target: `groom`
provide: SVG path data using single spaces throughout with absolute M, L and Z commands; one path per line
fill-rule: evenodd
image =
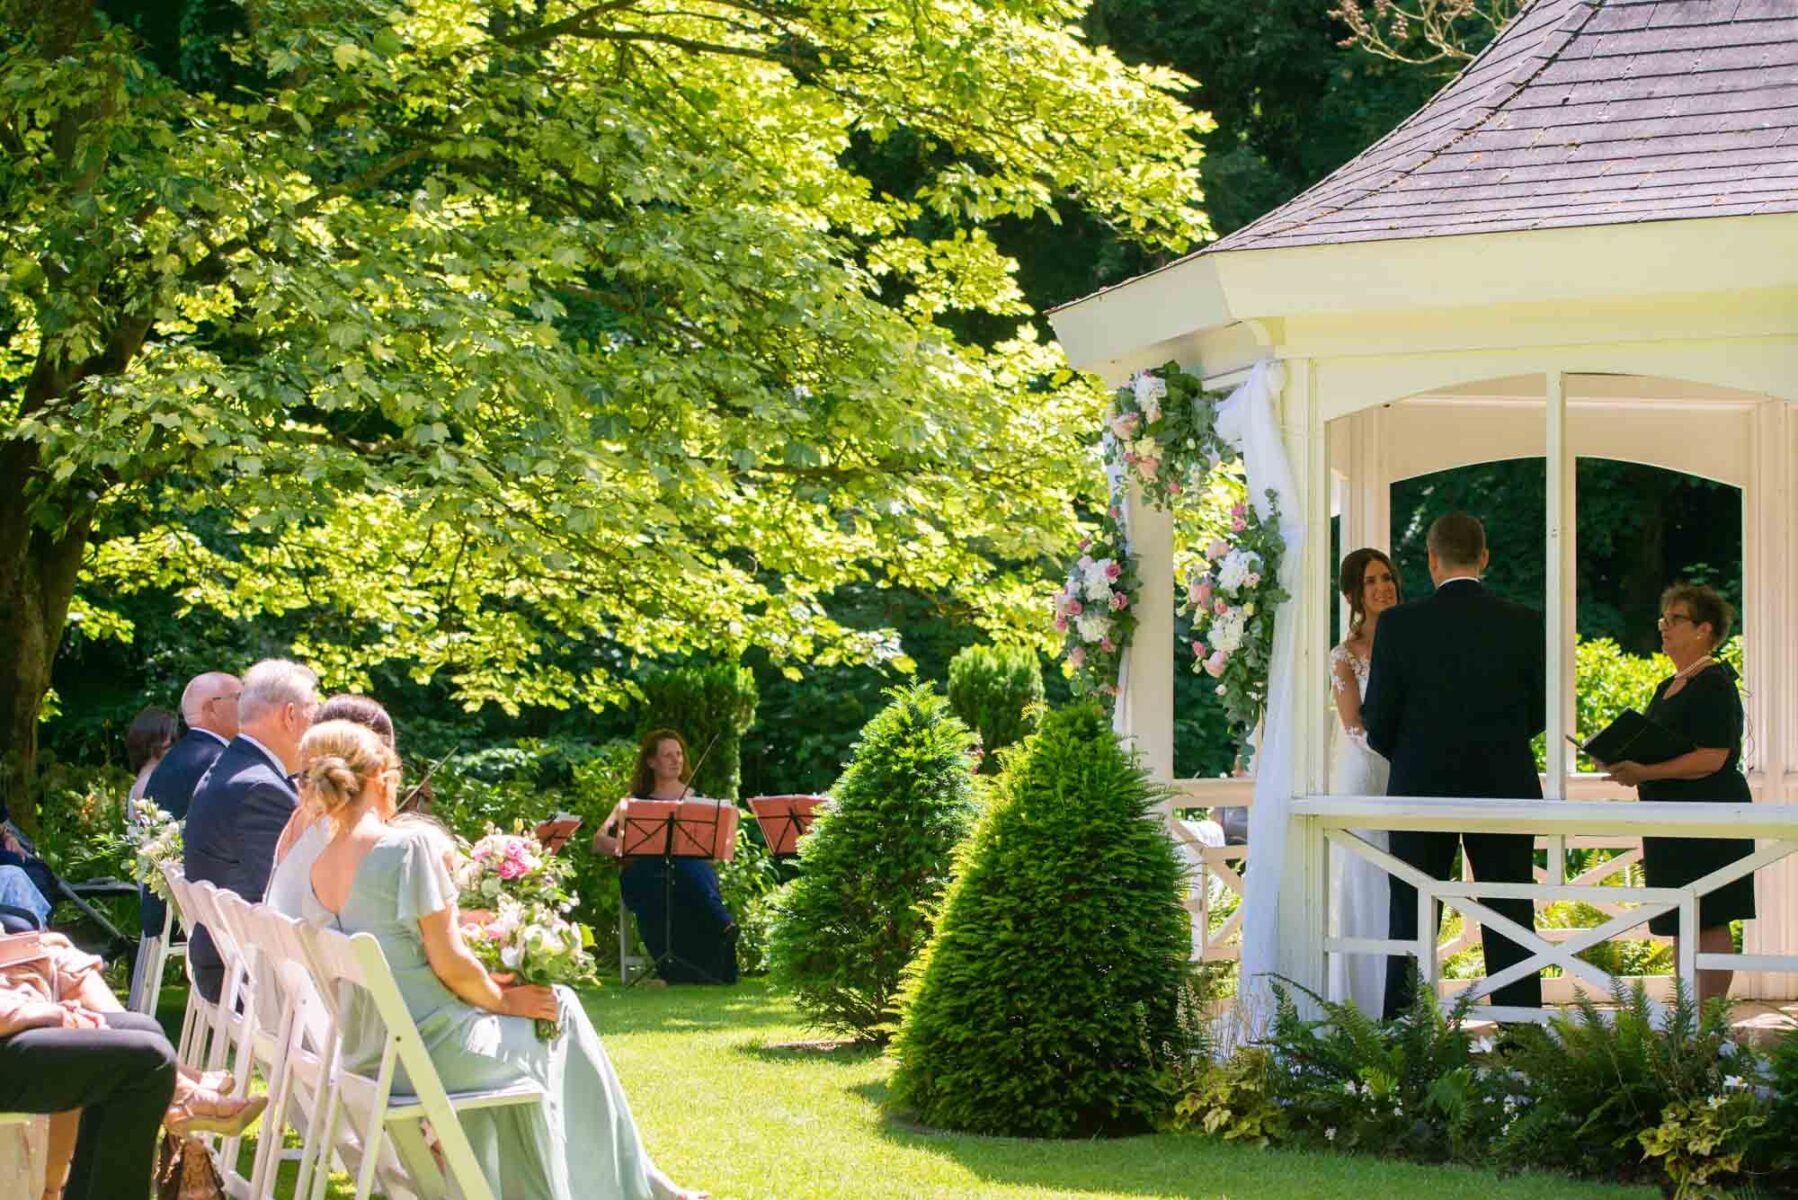
M 1363 718 L 1370 747 L 1391 761 L 1388 796 L 1540 799 L 1541 790 L 1530 742 L 1545 726 L 1545 632 L 1541 614 L 1492 595 L 1479 580 L 1489 561 L 1484 530 L 1477 518 L 1459 512 L 1438 518 L 1428 531 L 1428 558 L 1434 593 L 1385 613 L 1375 638 Z M 1478 883 L 1532 881 L 1533 836 L 1392 831 L 1391 854 L 1437 880 L 1449 877 L 1458 843 L 1463 843 Z M 1391 879 L 1389 938 L 1404 941 L 1418 937 L 1418 895 L 1411 883 Z M 1412 962 L 1407 956 L 1388 958 L 1385 1017 L 1404 1012 L 1412 997 Z M 1523 948 L 1483 926 L 1482 941 L 1489 976 L 1530 956 Z M 1540 1006 L 1540 975 L 1529 975 L 1492 993 L 1494 1005 Z M 1527 930 L 1534 927 L 1533 903 L 1525 899 L 1482 901 Z

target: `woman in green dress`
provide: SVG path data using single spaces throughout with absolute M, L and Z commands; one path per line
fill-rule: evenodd
M 471 1111 L 459 1117 L 494 1193 L 503 1200 L 696 1200 L 704 1194 L 681 1190 L 654 1166 L 635 1127 L 622 1086 L 576 995 L 570 989 L 529 986 L 502 988 L 466 948 L 459 931 L 449 843 L 436 825 L 392 819 L 400 765 L 392 748 L 364 726 L 340 720 L 316 724 L 301 742 L 301 794 L 326 820 L 331 836 L 311 867 L 303 905 L 308 921 L 348 933 L 370 932 L 380 943 L 420 1036 L 448 1091 L 485 1090 L 534 1081 L 545 1093 L 540 1104 Z M 379 1062 L 384 1032 L 368 1004 L 354 1004 L 345 1021 L 345 1062 L 352 1070 L 371 1071 Z M 560 1017 L 562 1032 L 551 1041 L 539 1040 L 532 1019 Z
M 1740 766 L 1745 715 L 1732 669 L 1713 655 L 1728 636 L 1734 618 L 1732 607 L 1711 587 L 1676 583 L 1662 595 L 1660 625 L 1663 652 L 1672 660 L 1676 673 L 1659 683 L 1644 715 L 1686 738 L 1698 749 L 1656 765 L 1624 762 L 1608 765 L 1609 779 L 1636 788 L 1641 801 L 1749 803 L 1753 798 Z M 1650 887 L 1681 887 L 1754 853 L 1752 839 L 1644 838 L 1644 879 Z M 1752 872 L 1705 895 L 1700 902 L 1698 953 L 1728 954 L 1734 951 L 1730 922 L 1756 916 Z M 1733 971 L 1700 971 L 1697 995 L 1700 1003 L 1728 993 Z M 1668 913 L 1651 919 L 1650 930 L 1662 936 L 1677 936 L 1677 913 Z

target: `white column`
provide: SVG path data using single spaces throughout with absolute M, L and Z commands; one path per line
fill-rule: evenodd
M 1329 574 L 1329 473 L 1321 409 L 1317 401 L 1317 371 L 1308 359 L 1286 361 L 1286 385 L 1281 401 L 1281 424 L 1306 529 L 1300 581 L 1295 598 L 1301 625 L 1290 669 L 1294 672 L 1293 717 L 1299 726 L 1289 744 L 1294 759 L 1290 776 L 1293 795 L 1324 792 L 1327 687 L 1323 667 L 1333 593 Z M 1277 957 L 1280 973 L 1322 994 L 1326 980 L 1323 941 L 1327 931 L 1329 898 L 1328 855 L 1319 829 L 1311 822 L 1296 820 L 1291 824 L 1281 871 L 1279 913 L 1280 945 Z
M 1136 748 L 1152 778 L 1165 783 L 1173 779 L 1174 645 L 1173 521 L 1171 514 L 1146 502 L 1133 482 L 1125 497 L 1127 527 L 1141 589 L 1136 612 L 1137 624 L 1126 652 L 1123 694 L 1119 696 L 1113 728 Z
M 1793 633 L 1798 611 L 1792 592 L 1798 577 L 1798 522 L 1793 521 L 1794 489 L 1793 455 L 1798 453 L 1798 423 L 1792 420 L 1791 405 L 1781 399 L 1767 399 L 1755 411 L 1752 457 L 1743 496 L 1744 567 L 1742 620 L 1745 656 L 1744 698 L 1751 738 L 1749 768 L 1761 773 L 1760 803 L 1798 803 L 1791 787 L 1791 773 L 1798 768 L 1798 724 L 1790 691 L 1798 684 L 1798 637 Z M 1751 954 L 1789 954 L 1798 949 L 1798 864 L 1788 859 L 1756 872 L 1757 919 L 1744 925 L 1744 952 Z M 1761 999 L 1786 999 L 1798 994 L 1798 979 L 1782 973 L 1739 973 L 1732 992 Z
M 1545 378 L 1546 444 L 1546 569 L 1545 622 L 1547 677 L 1547 725 L 1546 798 L 1565 799 L 1567 776 L 1572 767 L 1572 749 L 1562 736 L 1570 732 L 1574 713 L 1572 640 L 1576 623 L 1576 575 L 1575 457 L 1568 438 L 1564 373 L 1551 369 Z

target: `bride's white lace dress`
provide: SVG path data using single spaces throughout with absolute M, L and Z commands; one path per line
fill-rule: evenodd
M 1389 925 L 1389 877 L 1375 865 L 1334 846 L 1331 851 L 1332 890 L 1331 929 L 1334 936 L 1385 939 Z M 1330 758 L 1330 793 L 1337 795 L 1386 795 L 1390 764 L 1370 748 L 1361 729 L 1347 730 L 1340 719 L 1333 724 Z M 1384 955 L 1330 955 L 1328 995 L 1333 1000 L 1352 1000 L 1362 1011 L 1378 1018 L 1383 1008 L 1386 967 Z M 1338 670 L 1346 663 L 1351 669 L 1360 700 L 1365 701 L 1370 664 L 1342 644 L 1331 653 L 1331 687 L 1347 686 Z M 1388 845 L 1385 831 L 1357 830 L 1357 835 L 1384 850 Z

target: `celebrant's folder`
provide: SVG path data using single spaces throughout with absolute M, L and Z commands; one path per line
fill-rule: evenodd
M 1596 762 L 1607 765 L 1625 762 L 1633 762 L 1647 765 L 1658 764 L 1691 752 L 1697 748 L 1690 740 L 1632 709 L 1626 709 L 1605 729 L 1583 744 L 1582 749 Z
M 658 857 L 668 853 L 675 857 L 732 861 L 740 815 L 735 803 L 707 799 L 663 800 L 628 798 L 619 807 L 618 854 L 623 857 Z
M 796 842 L 809 831 L 817 810 L 829 797 L 819 795 L 781 795 L 752 797 L 746 802 L 755 817 L 771 854 L 775 856 L 791 856 L 797 852 Z

